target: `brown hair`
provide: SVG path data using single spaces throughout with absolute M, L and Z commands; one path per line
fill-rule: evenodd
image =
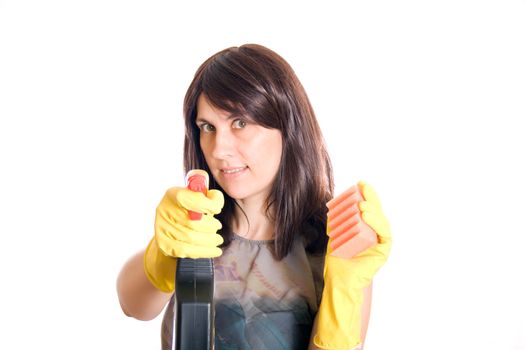
M 199 168 L 210 172 L 200 147 L 199 130 L 195 123 L 197 112 L 197 101 L 200 95 L 204 94 L 210 103 L 221 110 L 243 115 L 261 126 L 280 130 L 283 138 L 283 153 L 279 169 L 270 194 L 266 201 L 267 211 L 272 205 L 275 213 L 270 219 L 275 222 L 275 257 L 281 260 L 291 249 L 294 237 L 297 233 L 304 238 L 308 252 L 323 252 L 326 247 L 326 202 L 333 197 L 333 180 L 331 164 L 319 126 L 305 90 L 290 66 L 282 57 L 266 47 L 254 44 L 247 44 L 239 47 L 232 47 L 219 52 L 207 59 L 198 69 L 187 91 L 184 102 L 185 131 L 184 150 L 184 171 Z M 234 213 L 235 201 L 225 193 L 225 205 L 218 217 L 223 226 L 219 233 L 225 238 L 224 247 L 230 243 L 232 234 L 230 223 Z M 222 189 L 214 180 L 210 178 L 210 188 Z

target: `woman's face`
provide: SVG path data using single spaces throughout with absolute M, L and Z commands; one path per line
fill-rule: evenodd
M 248 120 L 242 116 L 236 116 L 210 105 L 206 97 L 202 95 L 198 98 L 196 123 L 200 130 L 200 145 L 213 177 L 230 197 L 238 200 L 247 201 L 257 200 L 264 201 L 267 197 L 275 179 L 280 164 L 282 152 L 282 135 L 279 130 L 265 128 Z

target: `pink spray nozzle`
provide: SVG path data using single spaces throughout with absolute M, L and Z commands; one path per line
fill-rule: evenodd
M 197 192 L 201 192 L 206 195 L 209 183 L 209 177 L 205 170 L 195 169 L 189 171 L 186 176 L 186 180 L 187 188 L 193 191 Z M 193 211 L 189 211 L 190 220 L 200 220 L 202 216 L 202 213 L 195 212 Z

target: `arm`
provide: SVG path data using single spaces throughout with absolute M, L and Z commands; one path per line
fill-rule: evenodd
M 361 345 L 358 349 L 362 350 L 363 349 L 369 322 L 371 305 L 372 293 L 372 283 L 371 285 L 363 289 L 363 303 L 361 309 Z M 313 342 L 313 337 L 317 332 L 317 318 L 316 316 L 314 323 L 312 331 L 309 345 L 308 350 L 319 350 L 322 348 L 317 347 Z
M 391 236 L 389 223 L 383 213 L 377 196 L 371 186 L 361 182 L 358 186 L 364 200 L 356 201 L 356 188 L 351 188 L 347 194 L 348 199 L 337 199 L 327 204 L 329 208 L 328 214 L 327 233 L 330 237 L 327 248 L 324 269 L 324 285 L 321 302 L 317 315 L 318 322 L 313 339 L 315 345 L 325 349 L 361 349 L 368 322 L 369 306 L 363 310 L 363 305 L 370 302 L 370 293 L 362 293 L 365 289 L 370 288 L 374 275 L 387 260 L 391 246 Z M 332 256 L 333 240 L 340 240 L 371 229 L 377 234 L 377 244 L 349 258 Z M 366 310 L 366 315 L 362 314 Z
M 156 210 L 155 227 L 155 234 L 145 250 L 139 252 L 128 260 L 121 270 L 117 279 L 117 291 L 120 304 L 123 311 L 126 315 L 142 320 L 150 320 L 156 317 L 162 310 L 174 292 L 177 258 L 208 258 L 221 255 L 222 251 L 218 247 L 223 241 L 222 237 L 215 232 L 221 228 L 221 224 L 213 215 L 219 213 L 224 203 L 222 192 L 215 190 L 208 191 L 207 197 L 202 193 L 198 193 L 188 189 L 173 187 L 167 191 Z M 189 211 L 206 214 L 199 220 L 191 220 L 188 215 Z
M 172 293 L 164 293 L 155 288 L 148 279 L 144 271 L 144 249 L 129 259 L 122 268 L 117 279 L 117 291 L 120 304 L 123 311 L 126 315 L 141 320 L 150 320 L 156 317 L 160 313 L 171 297 Z

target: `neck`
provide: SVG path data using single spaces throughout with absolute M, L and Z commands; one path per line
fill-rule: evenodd
M 232 224 L 232 228 L 235 233 L 245 238 L 255 240 L 268 240 L 274 238 L 274 231 L 275 231 L 273 222 L 268 217 L 266 213 L 266 207 L 263 202 L 256 203 L 240 200 L 237 201 L 238 206 L 235 207 L 235 217 Z

